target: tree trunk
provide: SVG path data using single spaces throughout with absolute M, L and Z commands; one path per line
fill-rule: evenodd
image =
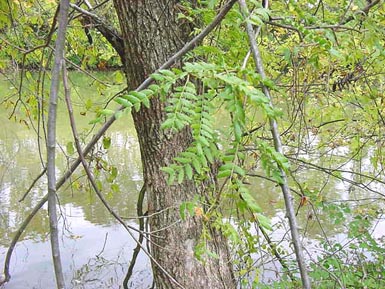
M 167 176 L 159 169 L 172 163 L 174 157 L 187 148 L 192 142 L 191 132 L 189 128 L 171 136 L 164 133 L 159 127 L 165 119 L 164 104 L 157 98 L 152 98 L 150 109 L 143 108 L 137 113 L 132 113 L 139 140 L 142 158 L 143 170 L 148 201 L 148 215 L 158 213 L 150 218 L 150 228 L 153 233 L 152 238 L 151 252 L 157 261 L 185 288 L 236 288 L 226 240 L 220 232 L 211 230 L 212 239 L 207 245 L 209 250 L 217 254 L 219 258 L 209 258 L 203 262 L 198 261 L 193 254 L 202 230 L 202 220 L 198 217 L 189 217 L 182 221 L 179 214 L 179 205 L 183 202 L 193 199 L 194 195 L 203 193 L 206 187 L 202 185 L 197 186 L 193 181 L 186 181 L 180 185 L 168 186 L 166 182 Z M 124 57 L 125 71 L 129 87 L 133 90 L 149 75 L 185 44 L 191 32 L 190 24 L 181 24 L 177 19 L 179 1 L 171 0 L 149 0 L 145 1 L 123 0 L 114 0 L 122 32 L 124 43 Z M 174 288 L 179 287 L 163 273 L 157 266 L 153 264 L 154 277 L 157 289 Z M 215 177 L 211 176 L 210 182 L 216 183 Z

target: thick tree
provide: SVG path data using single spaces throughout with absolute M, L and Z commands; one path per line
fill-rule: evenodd
M 197 260 L 194 254 L 194 249 L 200 237 L 202 229 L 202 219 L 198 217 L 191 217 L 182 221 L 179 212 L 179 206 L 184 202 L 193 199 L 195 195 L 204 193 L 212 184 L 216 183 L 215 174 L 211 174 L 205 184 L 197 185 L 192 181 L 185 181 L 181 184 L 169 186 L 167 182 L 167 176 L 161 171 L 162 167 L 170 165 L 178 154 L 188 148 L 192 141 L 191 132 L 189 127 L 178 133 L 170 134 L 160 128 L 165 119 L 165 104 L 157 97 L 152 97 L 150 108 L 143 108 L 139 111 L 132 113 L 141 149 L 144 179 L 148 196 L 148 215 L 150 215 L 150 227 L 153 234 L 151 238 L 151 251 L 156 260 L 185 288 L 235 288 L 235 282 L 226 241 L 221 232 L 212 230 L 208 247 L 210 251 L 216 254 L 219 258 L 209 258 L 202 262 Z M 178 20 L 179 7 L 179 1 L 160 0 L 144 1 L 136 1 L 114 0 L 119 19 L 122 35 L 124 50 L 122 57 L 128 85 L 132 89 L 138 87 L 149 75 L 155 71 L 186 43 L 190 36 L 192 27 Z M 158 266 L 154 265 L 153 269 L 155 281 L 157 288 L 176 288 L 177 286 Z

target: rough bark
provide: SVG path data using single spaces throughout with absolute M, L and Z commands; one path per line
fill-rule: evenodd
M 147 214 L 151 215 L 157 212 L 150 220 L 151 231 L 156 232 L 152 237 L 151 251 L 156 260 L 179 282 L 186 288 L 236 288 L 226 241 L 220 232 L 212 231 L 212 241 L 208 243 L 208 248 L 220 257 L 208 259 L 203 263 L 194 258 L 194 249 L 200 236 L 202 227 L 202 219 L 195 217 L 187 218 L 184 222 L 180 218 L 178 207 L 182 202 L 193 199 L 194 195 L 200 194 L 205 190 L 205 186 L 197 186 L 191 181 L 187 181 L 180 185 L 167 186 L 166 176 L 159 168 L 171 164 L 175 156 L 187 148 L 192 143 L 191 133 L 188 128 L 171 136 L 162 131 L 159 127 L 165 118 L 164 105 L 158 98 L 151 98 L 151 106 L 148 110 L 144 108 L 133 114 L 141 151 L 144 176 L 149 207 Z M 149 75 L 185 44 L 191 32 L 191 27 L 186 24 L 179 23 L 177 19 L 179 1 L 162 0 L 140 1 L 114 0 L 115 6 L 117 10 L 124 42 L 125 71 L 129 87 L 135 88 Z M 156 288 L 178 288 L 158 267 L 153 265 Z M 210 181 L 215 182 L 214 176 Z

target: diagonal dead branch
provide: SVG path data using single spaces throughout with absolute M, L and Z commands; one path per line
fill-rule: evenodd
M 22 198 L 19 199 L 19 202 L 25 201 L 24 200 L 32 189 L 37 182 L 46 172 L 47 170 L 45 167 L 38 176 L 33 180 L 31 185 L 30 186 L 26 191 L 22 197 Z

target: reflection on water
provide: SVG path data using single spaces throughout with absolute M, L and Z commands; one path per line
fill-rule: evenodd
M 85 219 L 82 209 L 69 205 L 63 207 L 65 211 L 65 226 L 61 221 L 61 226 L 64 232 L 61 239 L 62 259 L 65 270 L 65 277 L 70 288 L 87 288 L 92 289 L 101 288 L 120 288 L 123 279 L 127 269 L 127 265 L 135 245 L 122 227 L 118 225 L 101 226 L 93 224 Z M 44 241 L 25 240 L 17 245 L 11 264 L 12 280 L 4 287 L 8 289 L 55 288 L 55 283 L 51 258 L 50 244 L 48 240 Z M 148 259 L 141 253 L 137 261 L 137 266 L 133 278 L 134 282 L 143 284 L 143 287 L 137 286 L 130 288 L 146 288 L 150 285 L 151 279 Z M 3 260 L 5 249 L 1 248 L 0 255 Z
M 136 244 L 125 230 L 114 220 L 95 195 L 84 177 L 84 171 L 79 168 L 72 177 L 59 191 L 59 199 L 62 217 L 60 221 L 62 257 L 68 288 L 120 288 L 134 248 Z M 34 206 L 46 192 L 46 183 L 45 176 L 38 181 L 22 203 L 18 201 L 42 170 L 41 160 L 45 161 L 43 145 L 41 158 L 39 156 L 38 138 L 35 131 L 22 124 L 8 120 L 9 112 L 0 107 L 0 122 L 6 124 L 0 131 L 0 262 L 3 267 L 7 247 L 16 230 Z M 111 138 L 111 147 L 106 151 L 100 143 L 93 152 L 93 166 L 97 162 L 104 162 L 98 176 L 101 181 L 102 192 L 112 208 L 123 217 L 135 217 L 137 196 L 142 184 L 140 155 L 132 121 L 128 115 L 124 115 L 109 131 L 106 136 Z M 55 284 L 48 231 L 49 226 L 46 205 L 34 218 L 23 235 L 14 252 L 11 263 L 11 281 L 3 288 L 10 289 L 54 288 Z M 57 160 L 57 178 L 61 176 L 74 156 L 67 151 L 67 144 L 73 141 L 64 104 L 59 102 L 57 137 L 58 141 Z M 90 138 L 92 134 L 85 133 L 90 129 L 89 121 L 95 117 L 91 112 L 84 113 L 85 103 L 90 100 L 97 102 L 96 90 L 84 86 L 90 79 L 86 81 L 76 74 L 75 81 L 83 82 L 83 91 L 78 92 L 84 97 L 74 101 L 74 111 L 79 131 L 82 137 Z M 141 253 L 138 258 L 130 288 L 148 288 L 152 280 L 147 257 Z M 117 176 L 112 180 L 108 180 L 112 166 L 117 168 Z M 0 82 L 0 91 L 6 95 L 5 82 Z M 107 90 L 103 97 L 116 92 Z
M 81 189 L 77 190 L 67 185 L 60 192 L 59 196 L 63 217 L 61 221 L 62 235 L 62 256 L 67 281 L 72 283 L 72 288 L 120 288 L 129 261 L 135 244 L 124 229 L 116 223 L 91 190 L 87 189 Z M 22 203 L 17 202 L 40 171 L 39 160 L 36 155 L 36 150 L 32 155 L 31 147 L 35 148 L 34 141 L 34 133 L 22 127 L 9 125 L 7 129 L 2 131 L 1 138 L 2 143 L 1 154 L 3 158 L 1 164 L 0 225 L 1 246 L 0 251 L 2 265 L 5 258 L 6 249 L 15 231 L 34 205 L 45 192 L 45 179 L 41 180 Z M 4 287 L 8 289 L 54 288 L 54 278 L 49 244 L 47 211 L 45 206 L 34 218 L 23 237 L 23 241 L 18 244 L 14 253 L 11 264 L 12 280 Z M 140 164 L 137 143 L 132 130 L 124 130 L 119 126 L 110 133 L 112 145 L 108 153 L 108 162 L 117 166 L 119 171 L 116 181 L 120 188 L 112 194 L 107 185 L 104 193 L 112 207 L 121 215 L 126 217 L 135 215 L 136 196 L 141 187 Z M 139 257 L 133 279 L 135 283 L 132 288 L 142 288 L 137 284 L 143 284 L 143 288 L 147 288 L 151 279 L 148 261 L 141 253 Z M 26 140 L 17 143 L 17 154 L 12 144 L 12 138 L 20 139 L 24 137 Z M 81 174 L 75 173 L 76 177 Z

